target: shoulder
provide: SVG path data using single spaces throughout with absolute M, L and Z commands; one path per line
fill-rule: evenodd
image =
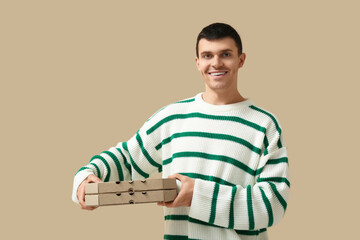
M 281 133 L 281 126 L 279 121 L 276 115 L 273 113 L 265 109 L 254 104 L 251 104 L 249 107 L 250 112 L 253 117 L 259 124 L 267 129 L 273 129 Z
M 268 121 L 273 122 L 275 124 L 276 124 L 278 123 L 278 119 L 275 115 L 275 114 L 261 107 L 257 106 L 253 104 L 248 107 L 253 110 L 253 112 L 259 116 L 259 118 L 261 118 Z
M 191 97 L 189 98 L 183 99 L 173 103 L 167 105 L 163 107 L 153 114 L 147 121 L 154 121 L 156 122 L 166 117 L 171 115 L 184 113 L 187 112 L 187 109 L 192 106 L 195 101 L 195 97 Z

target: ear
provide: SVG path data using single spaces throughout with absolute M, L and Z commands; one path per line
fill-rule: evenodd
M 199 58 L 197 57 L 195 57 L 195 60 L 198 71 L 200 71 L 199 64 Z
M 240 59 L 239 63 L 238 68 L 241 68 L 244 64 L 246 58 L 246 54 L 244 53 L 242 53 L 239 58 L 240 58 Z

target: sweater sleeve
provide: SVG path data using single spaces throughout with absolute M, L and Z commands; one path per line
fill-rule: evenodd
M 195 219 L 199 220 L 208 224 L 236 230 L 259 230 L 273 225 L 279 222 L 282 218 L 286 210 L 290 187 L 288 168 L 287 150 L 283 141 L 280 127 L 272 127 L 269 128 L 265 134 L 263 152 L 260 157 L 259 164 L 255 172 L 254 183 L 246 186 L 228 184 L 224 184 L 225 181 L 209 181 L 202 179 L 196 179 L 194 189 L 192 203 L 190 209 L 189 217 Z
M 105 182 L 112 181 L 135 180 L 147 178 L 153 173 L 158 172 L 162 172 L 162 165 L 161 156 L 155 148 L 154 143 L 155 139 L 151 138 L 146 134 L 146 130 L 149 124 L 148 120 L 141 129 L 127 142 L 120 142 L 115 146 L 106 151 L 104 151 L 97 155 L 93 156 L 88 164 L 80 168 L 75 175 L 73 185 L 72 200 L 78 204 L 78 201 L 76 193 L 78 188 L 81 183 L 88 175 L 93 174 Z

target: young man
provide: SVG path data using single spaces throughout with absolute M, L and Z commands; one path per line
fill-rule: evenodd
M 267 239 L 267 228 L 279 222 L 285 213 L 290 187 L 288 175 L 288 159 L 280 125 L 274 115 L 254 105 L 252 101 L 243 97 L 237 89 L 238 70 L 243 66 L 246 56 L 242 51 L 241 41 L 237 32 L 228 24 L 216 23 L 203 28 L 198 37 L 196 47 L 196 65 L 205 82 L 205 92 L 167 106 L 152 116 L 128 142 L 121 142 L 116 146 L 92 158 L 89 164 L 79 170 L 74 178 L 73 200 L 80 203 L 83 209 L 94 209 L 84 206 L 84 185 L 89 182 L 144 179 L 154 172 L 162 172 L 163 177 L 176 178 L 182 182 L 181 191 L 172 203 L 157 203 L 165 207 L 165 239 Z

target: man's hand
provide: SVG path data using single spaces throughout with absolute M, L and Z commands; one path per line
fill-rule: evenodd
M 98 207 L 89 207 L 85 205 L 85 184 L 90 183 L 96 183 L 103 182 L 103 181 L 95 176 L 96 175 L 91 174 L 85 179 L 84 180 L 79 186 L 77 192 L 77 197 L 79 201 L 81 208 L 85 210 L 93 210 L 97 208 Z
M 182 184 L 180 191 L 177 196 L 174 200 L 173 202 L 158 202 L 157 205 L 160 206 L 165 206 L 170 208 L 179 207 L 187 207 L 191 206 L 192 199 L 195 180 L 186 176 L 178 174 L 177 174 L 172 175 L 167 177 L 180 180 Z

